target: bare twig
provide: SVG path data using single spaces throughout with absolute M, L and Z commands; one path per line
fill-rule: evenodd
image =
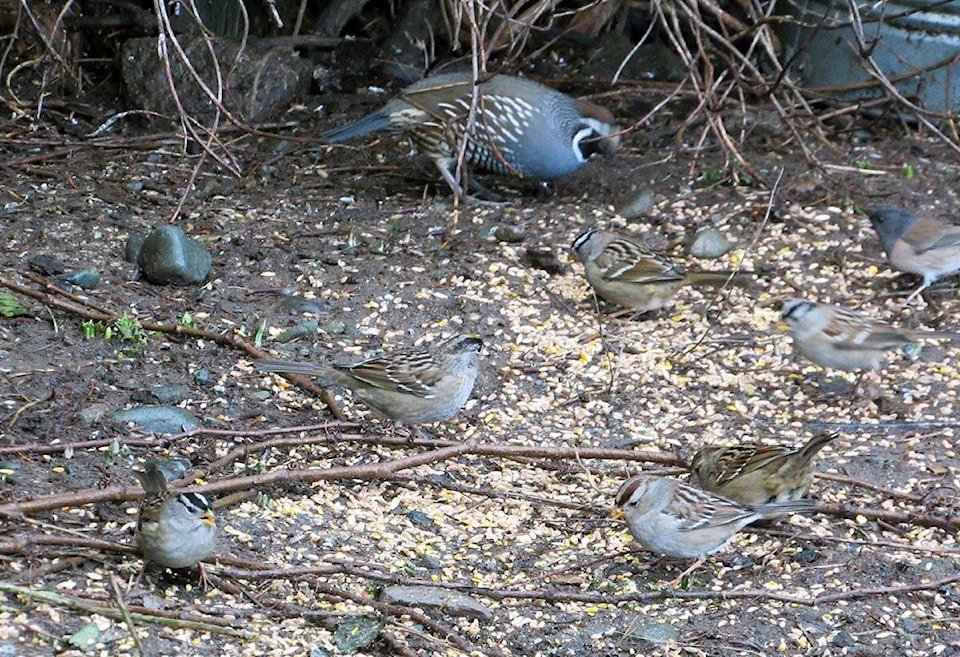
M 154 623 L 175 628 L 190 629 L 241 638 L 247 640 L 252 639 L 253 635 L 246 631 L 225 626 L 222 620 L 212 617 L 178 612 L 178 617 L 173 617 L 160 610 L 151 610 L 141 607 L 130 609 L 130 616 L 134 621 Z M 80 599 L 55 592 L 24 587 L 0 581 L 0 591 L 28 599 L 40 603 L 75 609 L 85 613 L 97 614 L 117 620 L 123 620 L 123 615 L 121 611 L 103 603 Z

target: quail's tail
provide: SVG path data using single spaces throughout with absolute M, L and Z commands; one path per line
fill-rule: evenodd
M 339 143 L 363 135 L 378 131 L 387 128 L 391 123 L 389 115 L 381 111 L 377 111 L 357 121 L 334 129 L 326 132 L 320 135 L 321 140 L 328 143 Z
M 794 500 L 761 504 L 754 506 L 756 512 L 761 514 L 766 519 L 794 513 L 807 513 L 815 511 L 818 505 L 814 500 L 806 499 Z

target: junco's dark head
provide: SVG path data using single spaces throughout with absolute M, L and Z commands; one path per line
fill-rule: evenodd
M 889 206 L 879 206 L 868 210 L 868 217 L 879 236 L 884 249 L 889 253 L 894 242 L 904 236 L 916 221 L 917 217 L 911 213 L 900 208 Z

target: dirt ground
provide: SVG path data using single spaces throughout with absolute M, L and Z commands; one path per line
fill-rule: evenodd
M 212 339 L 148 331 L 142 343 L 85 335 L 83 316 L 16 293 L 33 316 L 0 319 L 0 511 L 4 575 L 0 595 L 0 655 L 137 654 L 129 626 L 134 625 L 149 655 L 334 655 L 351 618 L 381 619 L 375 593 L 386 584 L 428 582 L 458 589 L 490 608 L 482 619 L 434 611 L 386 614 L 380 637 L 358 654 L 466 655 L 960 655 L 960 552 L 956 543 L 960 358 L 956 345 L 928 343 L 916 358 L 894 353 L 876 402 L 851 396 L 855 376 L 821 369 L 795 357 L 790 338 L 778 326 L 777 301 L 794 296 L 843 304 L 906 327 L 960 328 L 956 278 L 937 284 L 926 301 L 901 311 L 900 303 L 917 281 L 891 271 L 861 209 L 881 202 L 948 219 L 960 211 L 958 157 L 943 145 L 875 119 L 835 126 L 829 145 L 808 140 L 826 168 L 815 169 L 760 108 L 746 118 L 745 154 L 768 185 L 732 183 L 718 148 L 676 150 L 673 137 L 686 112 L 680 105 L 626 134 L 622 151 L 544 189 L 525 182 L 513 206 L 462 209 L 454 233 L 452 198 L 427 161 L 408 157 L 408 144 L 393 137 L 327 148 L 293 141 L 359 116 L 364 103 L 333 104 L 317 115 L 318 99 L 292 112 L 288 140 L 243 136 L 230 143 L 246 174 L 240 179 L 207 167 L 200 174 L 178 221 L 215 256 L 210 282 L 189 288 L 150 286 L 123 257 L 126 239 L 168 220 L 196 163 L 172 137 L 87 144 L 46 129 L 4 144 L 1 277 L 35 291 L 45 290 L 28 263 L 40 255 L 53 255 L 71 272 L 93 268 L 102 274 L 97 289 L 69 291 L 117 313 L 170 326 L 185 320 L 215 335 L 242 338 L 275 357 L 346 360 L 464 332 L 478 332 L 488 345 L 473 399 L 455 420 L 426 428 L 433 437 L 406 441 L 340 390 L 337 397 L 351 425 L 278 434 L 270 431 L 333 421 L 315 395 L 253 370 L 250 352 Z M 744 532 L 675 592 L 662 586 L 687 564 L 653 561 L 608 514 L 617 485 L 637 470 L 672 473 L 702 445 L 741 438 L 793 443 L 829 425 L 841 434 L 821 455 L 813 495 L 827 511 Z M 568 245 L 581 228 L 592 222 L 635 233 L 694 269 L 744 268 L 757 274 L 751 287 L 721 292 L 683 289 L 670 309 L 639 318 L 599 317 Z M 207 568 L 219 582 L 204 592 L 194 581 L 150 571 L 129 591 L 142 561 L 130 551 L 138 490 L 131 472 L 149 457 L 189 459 L 192 483 L 218 498 L 219 562 Z M 169 440 L 112 423 L 108 417 L 159 385 L 183 386 L 173 403 L 195 414 L 208 431 Z M 306 483 L 283 480 L 237 492 L 214 486 L 238 477 L 385 463 L 465 443 L 465 450 L 409 469 Z M 683 239 L 708 224 L 736 243 L 730 254 L 713 263 L 685 255 Z M 133 611 L 179 619 L 167 625 L 92 611 L 81 604 L 99 602 L 120 610 L 119 599 Z M 530 247 L 552 248 L 564 270 L 552 274 L 529 265 Z M 625 125 L 641 113 L 636 99 L 624 94 L 604 98 Z M 289 344 L 275 340 L 282 331 L 313 318 L 321 329 Z M 57 503 L 10 516 L 10 505 L 54 496 Z M 497 225 L 515 226 L 523 241 L 505 242 L 488 236 Z M 636 453 L 633 459 L 577 456 L 599 448 Z

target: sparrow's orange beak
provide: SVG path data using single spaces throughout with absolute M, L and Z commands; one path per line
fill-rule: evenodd
M 211 510 L 207 510 L 200 518 L 203 523 L 211 527 L 215 526 L 215 516 Z
M 619 520 L 625 517 L 625 511 L 620 507 L 614 506 L 610 513 L 610 517 L 615 520 Z

